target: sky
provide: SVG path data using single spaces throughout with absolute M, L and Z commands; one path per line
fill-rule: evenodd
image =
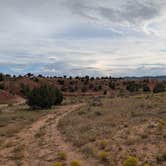
M 86 75 L 95 76 L 112 76 L 116 77 L 125 76 L 147 76 L 166 75 L 166 0 L 75 0 L 0 0 L 0 72 L 12 74 L 25 74 L 29 72 L 36 74 L 63 76 L 62 75 L 82 76 Z

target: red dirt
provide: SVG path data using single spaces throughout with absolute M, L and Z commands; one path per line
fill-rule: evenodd
M 17 100 L 18 96 L 12 94 L 7 91 L 1 90 L 0 91 L 0 104 L 6 104 L 13 103 Z

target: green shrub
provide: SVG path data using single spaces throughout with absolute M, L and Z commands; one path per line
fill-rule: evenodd
M 95 149 L 96 148 L 91 147 L 93 146 L 87 145 L 82 148 L 82 152 L 88 157 L 94 157 L 96 153 L 94 152 L 96 152 Z
M 94 91 L 98 91 L 102 89 L 102 85 L 97 85 L 94 87 Z
M 157 163 L 165 162 L 166 160 L 166 151 L 165 151 L 161 152 L 161 153 L 157 155 L 157 158 L 156 156 Z
M 4 84 L 2 82 L 0 85 L 0 89 L 3 90 L 4 88 Z
M 20 88 L 20 91 L 23 95 L 28 96 L 28 95 L 30 91 L 30 90 L 29 86 L 22 83 L 20 85 L 21 90 Z
M 93 113 L 97 116 L 101 116 L 103 113 L 100 111 L 96 111 Z
M 56 105 L 61 104 L 62 100 L 63 100 L 63 96 L 61 92 L 62 91 L 60 91 L 56 88 L 52 86 L 48 85 L 42 85 L 41 87 L 37 87 L 35 88 L 31 91 L 29 93 L 27 97 L 28 101 L 28 103 L 31 107 L 35 109 L 38 108 L 49 108 L 53 105 Z
M 130 92 L 135 92 L 139 90 L 140 87 L 141 86 L 133 81 L 129 81 L 131 82 L 128 82 L 126 89 Z
M 101 149 L 105 149 L 108 144 L 109 143 L 105 140 L 101 140 L 99 143 L 100 150 Z
M 5 75 L 1 73 L 0 74 L 0 81 L 6 80 L 5 79 Z
M 60 85 L 64 85 L 65 81 L 63 79 L 59 79 L 58 82 Z
M 148 85 L 147 84 L 143 84 L 143 91 L 146 92 L 150 92 L 151 91 Z
M 81 166 L 81 163 L 80 165 L 79 161 L 74 160 L 72 161 L 71 162 L 71 166 Z
M 53 165 L 54 166 L 62 166 L 64 165 L 60 162 L 58 162 Z
M 66 160 L 67 156 L 68 155 L 64 152 L 59 152 L 58 155 L 58 159 L 62 160 Z
M 75 92 L 75 88 L 74 87 L 70 85 L 68 88 L 69 92 Z
M 164 92 L 165 90 L 165 85 L 162 83 L 157 83 L 154 88 L 153 91 L 155 93 Z
M 123 166 L 137 166 L 138 162 L 138 159 L 134 157 L 130 157 L 123 162 Z
M 8 106 L 8 107 L 12 107 L 13 105 L 13 103 L 9 103 Z
M 111 81 L 110 81 L 109 83 L 109 87 L 114 90 L 115 90 L 115 85 L 116 87 L 115 82 Z
M 87 88 L 84 84 L 83 87 L 81 89 L 82 92 L 86 92 L 87 90 Z
M 107 95 L 107 90 L 104 90 L 103 95 Z
M 33 78 L 34 83 L 35 82 L 39 82 L 39 80 L 36 76 L 35 78 Z
M 165 125 L 165 121 L 161 119 L 159 120 L 158 129 L 161 130 L 163 129 Z
M 104 152 L 100 152 L 99 155 L 99 157 L 100 161 L 104 162 L 108 161 L 108 158 L 109 154 L 108 153 L 103 151 Z
M 165 162 L 166 160 L 166 151 L 163 151 L 162 153 L 162 157 Z
M 150 164 L 146 163 L 141 166 L 150 166 Z

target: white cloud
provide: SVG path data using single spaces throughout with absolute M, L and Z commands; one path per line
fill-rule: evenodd
M 0 8 L 0 65 L 0 69 L 4 71 L 6 66 L 6 71 L 25 72 L 30 69 L 35 72 L 41 71 L 52 74 L 65 73 L 74 71 L 75 74 L 80 73 L 88 73 L 93 74 L 134 75 L 155 74 L 159 74 L 165 72 L 166 56 L 165 51 L 160 51 L 166 49 L 166 11 L 165 13 L 166 4 L 165 0 L 115 0 L 106 1 L 96 0 L 46 0 L 27 1 L 23 0 L 0 0 L 1 5 Z M 34 64 L 38 64 L 39 67 L 34 69 Z M 160 64 L 156 68 L 152 64 Z M 67 66 L 66 70 L 64 66 Z M 10 66 L 12 66 L 10 71 Z M 57 66 L 59 66 L 57 71 Z

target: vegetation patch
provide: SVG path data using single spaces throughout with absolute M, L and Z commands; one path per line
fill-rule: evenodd
M 137 166 L 138 164 L 138 159 L 135 157 L 130 157 L 123 162 L 123 166 Z
M 48 85 L 43 85 L 43 86 L 35 88 L 31 91 L 29 92 L 27 96 L 28 100 L 28 104 L 34 109 L 39 108 L 51 108 L 51 106 L 61 104 L 62 100 L 63 100 L 63 96 L 61 92 L 56 88 L 52 86 Z
M 116 165 L 122 164 L 130 162 L 131 158 L 125 162 L 126 155 L 136 156 L 140 159 L 139 161 L 139 165 L 143 165 L 145 163 L 153 161 L 154 164 L 163 163 L 165 162 L 163 154 L 157 155 L 158 151 L 161 151 L 161 147 L 159 147 L 158 143 L 159 141 L 163 148 L 166 146 L 165 137 L 166 128 L 165 127 L 166 115 L 165 111 L 166 107 L 165 105 L 166 95 L 165 93 L 152 95 L 146 94 L 129 97 L 120 97 L 111 99 L 109 98 L 101 98 L 100 101 L 103 104 L 99 106 L 94 105 L 94 100 L 89 100 L 89 104 L 83 108 L 78 111 L 73 112 L 67 115 L 59 121 L 58 127 L 67 140 L 71 142 L 83 153 L 87 156 L 104 163 L 108 161 Z M 94 99 L 97 101 L 100 99 Z
M 80 162 L 76 160 L 72 160 L 74 161 L 71 161 L 71 166 L 81 166 Z
M 58 162 L 53 165 L 54 166 L 62 166 L 64 165 L 60 162 Z
M 66 153 L 61 151 L 61 152 L 58 153 L 58 159 L 61 160 L 66 160 L 67 158 L 67 154 Z

